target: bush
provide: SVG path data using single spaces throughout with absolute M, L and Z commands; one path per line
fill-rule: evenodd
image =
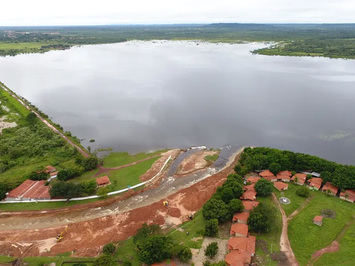
M 172 240 L 169 237 L 163 236 L 154 235 L 149 237 L 140 243 L 138 247 L 138 256 L 141 261 L 145 263 L 150 265 L 157 262 L 158 263 L 163 261 L 169 258 L 171 258 L 174 244 Z
M 49 192 L 52 198 L 53 197 L 60 197 L 69 198 L 78 197 L 82 195 L 82 189 L 81 185 L 74 184 L 72 183 L 68 183 L 61 181 L 62 182 L 54 183 Z
M 191 260 L 192 256 L 192 252 L 191 252 L 190 248 L 189 248 L 186 246 L 181 246 L 180 251 L 179 250 L 177 257 L 178 255 L 178 257 L 181 262 L 186 263 Z
M 232 199 L 229 204 L 228 207 L 230 211 L 231 215 L 233 215 L 233 214 L 242 212 L 244 210 L 244 206 L 241 200 L 239 199 Z
M 97 258 L 94 260 L 93 265 L 94 266 L 112 266 L 117 264 L 114 261 L 113 257 L 110 255 L 104 254 L 102 255 L 101 255 Z
M 205 256 L 207 256 L 211 258 L 212 258 L 217 254 L 218 250 L 218 244 L 217 242 L 213 242 L 209 244 L 205 250 Z
M 110 244 L 106 244 L 103 248 L 103 253 L 106 254 L 114 254 L 116 250 L 116 248 L 114 244 L 112 243 L 108 243 Z
M 308 197 L 310 192 L 308 188 L 303 186 L 304 187 L 299 187 L 301 188 L 297 189 L 296 194 L 299 196 L 304 197 Z
M 281 171 L 281 167 L 280 164 L 274 162 L 269 165 L 269 169 L 275 176 Z
M 212 237 L 217 236 L 218 232 L 218 220 L 216 219 L 210 219 L 212 220 L 207 220 L 205 224 L 205 236 L 207 236 Z
M 57 175 L 57 179 L 62 181 L 66 181 L 72 178 L 76 177 L 80 175 L 80 172 L 75 169 L 70 169 L 66 170 L 63 170 L 59 171 Z
M 4 199 L 6 197 L 6 193 L 7 193 L 9 189 L 8 185 L 4 183 L 0 183 L 0 200 Z
M 100 187 L 99 189 L 98 187 L 97 196 L 105 198 L 109 195 L 107 195 L 109 192 L 109 188 L 107 187 Z
M 32 172 L 25 177 L 27 178 L 35 181 L 46 180 L 49 178 L 50 174 L 42 171 L 40 172 L 32 171 L 34 172 Z
M 261 179 L 256 182 L 254 187 L 256 191 L 258 196 L 266 197 L 270 195 L 272 195 L 271 194 L 273 190 L 273 183 L 265 179 Z
M 249 227 L 249 230 L 258 233 L 263 233 L 271 231 L 272 228 L 275 223 L 275 218 L 277 214 L 277 210 L 276 209 L 273 205 L 262 202 L 259 205 L 251 211 L 247 222 Z
M 205 219 L 205 220 L 216 219 L 220 222 L 223 222 L 228 220 L 231 216 L 228 207 L 224 202 L 223 200 L 217 198 L 217 197 L 213 197 L 205 203 L 202 210 L 202 214 Z

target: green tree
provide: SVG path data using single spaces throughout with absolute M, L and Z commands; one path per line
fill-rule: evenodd
M 4 199 L 6 197 L 6 193 L 7 193 L 9 189 L 8 185 L 4 183 L 0 183 L 0 200 Z
M 234 197 L 233 189 L 230 187 L 221 187 L 220 189 L 219 187 L 217 191 L 221 198 L 224 202 L 224 203 L 228 204 Z
M 75 169 L 68 169 L 66 170 L 62 170 L 58 172 L 57 177 L 58 180 L 65 181 L 78 176 L 80 175 L 79 171 L 78 171 Z
M 54 183 L 49 192 L 52 198 L 59 197 L 69 198 L 78 197 L 82 195 L 82 189 L 81 185 L 79 185 L 71 183 L 66 183 L 62 181 L 60 182 Z
M 137 232 L 133 237 L 133 243 L 137 246 L 139 246 L 139 243 L 151 236 L 156 235 L 161 233 L 161 229 L 159 225 L 149 225 L 149 227 L 146 223 L 144 224 L 143 224 L 141 228 L 137 230 Z
M 228 220 L 231 216 L 228 207 L 224 202 L 223 200 L 216 198 L 211 198 L 211 199 L 207 201 L 204 205 L 202 210 L 202 214 L 205 219 L 205 220 L 216 219 L 220 222 L 223 222 Z
M 173 246 L 174 244 L 169 237 L 156 235 L 154 235 L 149 237 L 140 243 L 138 247 L 138 256 L 141 261 L 149 265 L 154 263 L 158 263 L 170 258 L 171 259 Z
M 178 256 L 179 260 L 184 263 L 186 263 L 190 261 L 192 257 L 192 253 L 190 248 L 184 245 L 183 244 L 180 248 L 180 249 L 177 256 Z
M 328 182 L 332 181 L 332 173 L 328 171 L 323 171 L 322 173 L 321 171 L 321 176 L 320 176 L 323 180 L 324 184 L 326 182 Z
M 272 229 L 274 224 L 275 224 L 275 217 L 277 216 L 277 212 L 276 208 L 272 205 L 264 202 L 261 202 L 258 206 L 251 211 L 249 216 L 248 221 L 249 230 L 258 233 L 263 233 L 268 232 Z
M 108 243 L 110 244 L 106 244 L 103 248 L 103 253 L 106 254 L 111 254 L 111 255 L 115 253 L 116 249 L 115 245 L 112 243 Z
M 218 244 L 217 242 L 213 242 L 209 244 L 205 250 L 205 256 L 207 256 L 211 258 L 212 258 L 217 254 L 218 250 Z
M 216 219 L 210 219 L 205 222 L 205 236 L 212 237 L 213 237 L 217 236 L 218 232 L 218 220 Z
M 105 198 L 107 197 L 109 192 L 109 188 L 107 187 L 101 187 L 99 188 L 98 188 L 97 192 L 97 196 Z
M 95 180 L 89 180 L 91 181 L 86 181 L 81 183 L 82 188 L 84 192 L 85 193 L 89 195 L 90 195 L 94 194 L 97 188 L 97 184 Z
M 105 254 L 103 254 L 94 260 L 93 265 L 94 266 L 111 266 L 116 265 L 115 260 L 114 262 L 113 256 Z
M 254 187 L 256 192 L 257 192 L 257 195 L 262 197 L 266 197 L 270 195 L 271 195 L 273 188 L 273 183 L 265 179 L 261 179 L 256 182 Z
M 261 213 L 257 212 L 252 212 L 249 217 L 248 220 L 248 222 L 249 230 L 255 232 L 259 233 L 262 232 L 266 232 L 268 227 L 268 225 L 266 219 Z
M 33 112 L 31 112 L 27 115 L 26 120 L 29 124 L 34 124 L 36 122 L 37 118 L 36 114 Z
M 303 197 L 308 197 L 310 192 L 308 188 L 303 186 L 299 188 L 298 188 L 296 192 L 297 195 Z
M 229 202 L 228 207 L 232 216 L 233 215 L 236 213 L 239 213 L 243 211 L 244 210 L 244 206 L 241 200 L 239 199 L 233 199 Z
M 269 170 L 275 175 L 276 175 L 281 171 L 281 167 L 279 163 L 276 163 L 274 162 L 269 165 Z

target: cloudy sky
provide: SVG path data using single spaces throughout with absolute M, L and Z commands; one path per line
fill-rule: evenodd
M 42 0 L 18 0 L 16 1 L 2 1 L 1 6 L 0 26 L 38 25 L 94 25 L 117 24 L 156 24 L 189 23 L 233 22 L 248 23 L 321 23 L 325 22 L 342 23 L 355 23 L 355 0 L 249 0 L 245 1 L 237 0 L 113 0 L 62 0 L 58 1 Z

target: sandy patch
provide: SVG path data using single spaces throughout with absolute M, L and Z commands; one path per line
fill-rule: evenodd
M 181 162 L 181 164 L 179 165 L 175 175 L 183 175 L 194 172 L 195 171 L 203 169 L 209 166 L 209 162 L 205 161 L 205 157 L 217 154 L 219 153 L 215 151 L 206 151 L 202 150 L 192 154 Z
M 5 121 L 7 117 L 5 116 L 1 118 L 0 119 L 0 134 L 1 134 L 3 129 L 16 127 L 17 125 L 17 123 L 15 122 L 5 122 Z
M 203 241 L 201 249 L 197 250 L 196 249 L 192 250 L 193 256 L 191 262 L 195 264 L 193 265 L 199 266 L 203 266 L 203 262 L 207 260 L 212 261 L 210 262 L 215 263 L 220 261 L 224 261 L 226 255 L 228 251 L 227 246 L 228 239 L 221 239 L 205 237 Z M 209 259 L 211 258 L 205 256 L 205 250 L 210 243 L 212 243 L 213 242 L 217 242 L 218 244 L 218 252 L 216 256 L 212 259 Z

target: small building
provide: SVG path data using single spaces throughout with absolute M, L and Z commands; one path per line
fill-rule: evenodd
M 238 250 L 231 250 L 231 252 L 226 255 L 225 259 L 225 263 L 229 266 L 239 266 L 250 265 L 251 263 L 251 255 L 246 252 Z
M 248 226 L 247 224 L 239 223 L 235 223 L 231 225 L 230 235 L 238 237 L 247 237 L 248 235 Z
M 242 211 L 244 212 L 234 214 L 233 217 L 233 223 L 242 223 L 247 224 L 247 220 L 248 220 L 250 214 L 248 213 L 250 212 Z
M 259 205 L 259 203 L 260 202 L 256 201 L 243 200 L 242 202 L 244 207 L 244 211 L 249 212 L 253 209 Z
M 262 179 L 260 177 L 256 177 L 252 176 L 254 177 L 249 177 L 247 178 L 247 182 L 254 184 L 259 180 Z
M 33 181 L 28 179 L 16 188 L 12 190 L 7 194 L 6 201 L 19 201 L 44 200 L 48 200 L 51 198 L 49 192 L 49 186 L 45 186 L 45 185 L 47 181 L 45 180 L 37 181 Z
M 103 176 L 101 177 L 100 177 L 96 179 L 97 185 L 99 187 L 103 187 L 107 186 L 111 184 L 110 179 L 109 180 L 108 176 Z
M 274 177 L 274 175 L 271 171 L 267 170 L 265 170 L 261 172 L 260 171 L 259 175 L 264 178 L 269 177 Z
M 288 184 L 281 182 L 274 182 L 274 187 L 279 191 L 284 191 L 288 189 Z
M 256 200 L 256 196 L 257 194 L 255 190 L 253 191 L 245 191 L 241 197 L 242 200 L 248 200 L 252 201 Z
M 341 192 L 340 194 L 340 198 L 346 201 L 353 203 L 355 202 L 355 191 L 351 190 L 345 190 L 345 192 Z
M 255 191 L 254 185 L 255 185 L 253 182 L 252 184 L 245 186 L 244 187 L 244 191 Z
M 322 221 L 323 217 L 318 215 L 314 217 L 316 218 L 313 219 L 313 223 L 319 226 L 323 225 L 322 224 Z
M 238 237 L 234 237 L 230 238 L 227 245 L 229 250 L 238 250 L 243 251 L 249 254 L 253 257 L 255 253 L 256 236 L 249 236 L 244 238 Z
M 292 181 L 296 184 L 300 185 L 304 185 L 305 181 L 306 183 L 306 178 L 307 178 L 306 174 L 302 173 L 298 173 L 294 175 L 291 179 L 291 181 Z
M 307 181 L 309 187 L 315 190 L 320 190 L 320 189 L 322 185 L 323 179 L 319 178 L 312 178 Z
M 291 171 L 282 171 L 278 173 L 276 177 L 278 181 L 286 182 L 290 182 L 292 174 Z
M 56 168 L 52 166 L 48 165 L 50 166 L 46 166 L 45 168 L 45 172 L 48 173 L 52 173 L 56 171 Z
M 331 195 L 336 196 L 338 192 L 338 188 L 334 186 L 329 182 L 325 183 L 325 184 L 322 189 L 323 192 L 327 192 L 329 191 Z

